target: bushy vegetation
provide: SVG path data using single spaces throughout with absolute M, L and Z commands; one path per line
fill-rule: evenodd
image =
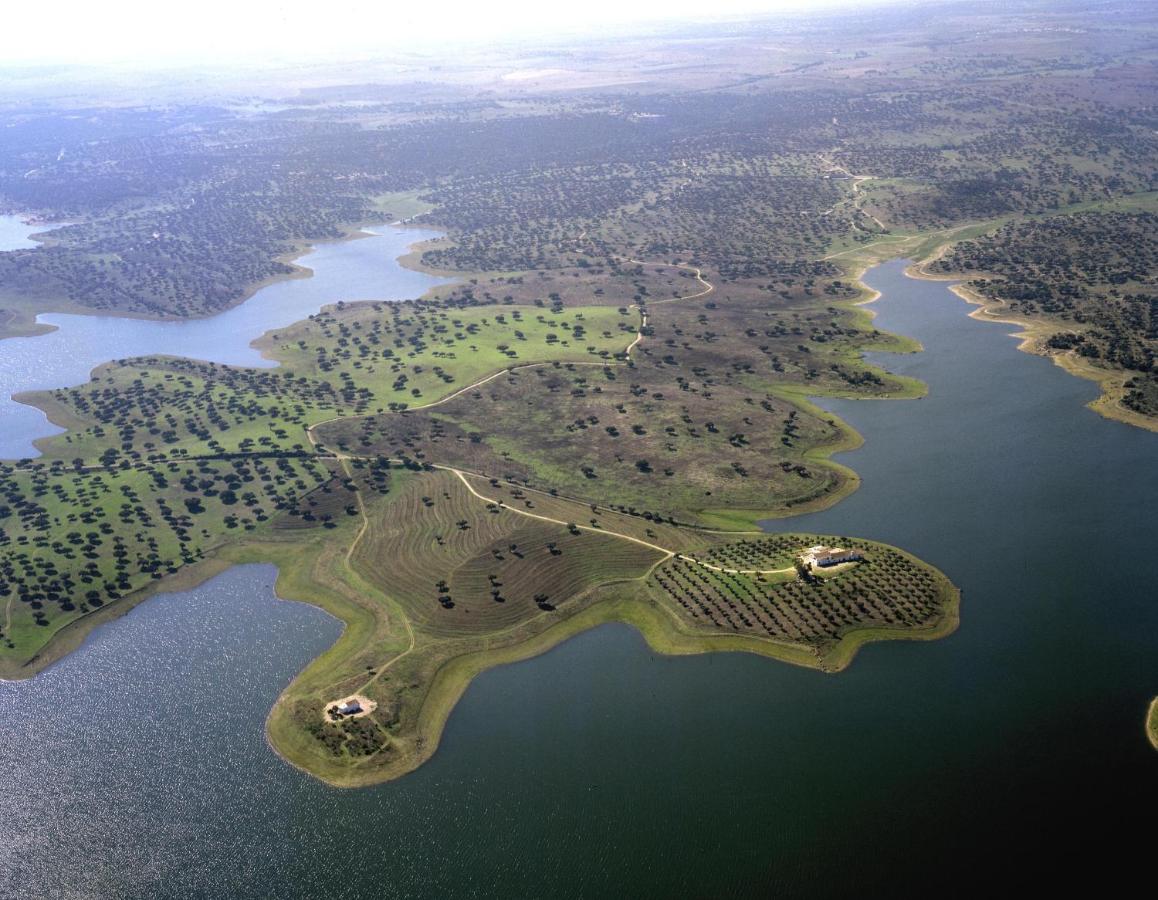
M 1013 10 L 973 10 L 960 40 L 944 41 L 945 21 L 920 14 L 905 22 L 883 14 L 873 23 L 815 22 L 806 34 L 762 25 L 723 41 L 710 31 L 663 49 L 676 57 L 690 50 L 709 55 L 716 67 L 675 67 L 662 77 L 620 59 L 614 46 L 590 48 L 590 66 L 623 76 L 624 87 L 530 97 L 508 84 L 505 98 L 464 88 L 416 104 L 403 85 L 310 89 L 288 110 L 262 117 L 204 104 L 102 109 L 15 105 L 5 114 L 5 146 L 0 152 L 0 205 L 79 222 L 52 234 L 43 249 L 0 254 L 1 293 L 10 312 L 63 307 L 181 316 L 209 314 L 239 300 L 257 281 L 288 272 L 284 256 L 304 242 L 339 236 L 355 224 L 391 215 L 389 198 L 409 191 L 438 207 L 420 219 L 448 228 L 452 240 L 425 253 L 428 264 L 457 270 L 518 272 L 551 269 L 572 261 L 580 244 L 596 256 L 692 257 L 726 279 L 837 278 L 837 269 L 822 259 L 833 246 L 871 241 L 884 232 L 1050 212 L 1156 189 L 1152 86 L 1137 73 L 1152 50 L 1144 38 L 1149 12 L 1130 8 L 1133 31 L 1067 9 L 1043 32 L 1026 31 Z M 853 203 L 851 174 L 873 177 Z M 325 103 L 334 98 L 366 104 L 336 110 Z
M 858 295 L 839 279 L 820 292 L 810 281 L 773 294 L 767 285 L 744 282 L 709 291 L 688 271 L 671 265 L 633 263 L 590 266 L 582 278 L 592 295 L 626 313 L 630 305 L 647 310 L 647 326 L 629 361 L 612 354 L 600 364 L 566 363 L 514 369 L 431 409 L 330 422 L 318 431 L 327 443 L 346 452 L 369 453 L 416 461 L 434 460 L 664 520 L 702 522 L 702 512 L 721 509 L 771 515 L 810 504 L 824 504 L 845 488 L 848 473 L 817 460 L 813 451 L 841 440 L 840 427 L 801 409 L 785 391 L 792 389 L 853 396 L 905 396 L 916 390 L 915 385 L 862 364 L 859 348 L 899 346 L 893 338 L 867 328 L 864 317 L 836 304 Z
M 349 512 L 350 496 L 329 461 L 271 454 L 241 457 L 213 456 L 137 464 L 109 459 L 108 463 L 65 465 L 61 463 L 0 467 L 0 601 L 3 605 L 0 660 L 24 662 L 35 655 L 59 629 L 94 610 L 137 593 L 241 536 L 280 527 L 305 528 L 330 526 Z
M 992 234 L 960 243 L 929 267 L 934 272 L 966 275 L 969 287 L 985 298 L 1022 317 L 1041 320 L 1060 329 L 1045 341 L 1049 350 L 1070 351 L 1099 364 L 1136 373 L 1123 400 L 1128 407 L 1150 416 L 1158 415 L 1158 372 L 1154 369 L 1158 346 L 1158 215 L 1148 212 L 1088 212 L 1007 224 Z

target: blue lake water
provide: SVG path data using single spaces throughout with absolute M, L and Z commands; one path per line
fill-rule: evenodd
M 59 227 L 61 223 L 48 223 L 30 224 L 23 216 L 7 214 L 0 214 L 0 251 L 5 251 L 21 249 L 33 249 L 40 246 L 39 242 L 31 239 L 34 235 L 41 234 Z
M 397 261 L 412 243 L 436 236 L 434 232 L 382 225 L 366 238 L 318 245 L 296 262 L 314 271 L 311 277 L 275 282 L 259 290 L 243 304 L 210 318 L 167 321 L 66 314 L 41 314 L 37 319 L 58 329 L 45 335 L 0 340 L 0 458 L 12 459 L 39 455 L 32 444 L 35 439 L 60 432 L 38 409 L 11 401 L 11 396 L 22 391 L 70 386 L 86 382 L 93 368 L 107 361 L 154 354 L 170 354 L 223 363 L 260 367 L 275 366 L 249 344 L 265 332 L 304 319 L 329 302 L 364 300 L 395 300 L 417 297 L 443 280 L 401 266 Z
M 741 654 L 661 658 L 625 625 L 596 628 L 537 658 L 482 674 L 462 697 L 433 760 L 401 781 L 353 792 L 327 788 L 281 762 L 263 743 L 263 717 L 285 683 L 338 634 L 337 622 L 312 607 L 275 600 L 269 566 L 236 567 L 194 591 L 152 599 L 94 634 L 83 648 L 31 681 L 0 685 L 0 823 L 0 897 L 815 897 L 947 895 L 1023 887 L 1047 894 L 1086 877 L 1151 877 L 1158 760 L 1142 734 L 1146 703 L 1158 690 L 1158 556 L 1153 552 L 1158 436 L 1102 419 L 1083 407 L 1097 388 L 1017 349 L 1005 326 L 970 320 L 967 307 L 940 283 L 913 281 L 893 262 L 867 274 L 881 292 L 879 326 L 921 339 L 926 353 L 881 360 L 930 384 L 926 400 L 826 403 L 865 435 L 866 446 L 842 458 L 862 474 L 862 489 L 833 509 L 768 526 L 854 534 L 896 543 L 941 566 L 963 590 L 961 629 L 941 642 L 872 644 L 841 675 L 827 675 Z

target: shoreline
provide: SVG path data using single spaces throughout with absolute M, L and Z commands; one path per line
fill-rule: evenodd
M 842 397 L 849 399 L 915 399 L 925 395 L 924 383 L 904 378 L 901 392 L 874 398 L 836 392 L 817 394 L 788 388 L 773 392 L 806 412 L 830 422 L 837 432 L 833 441 L 807 451 L 806 458 L 835 473 L 843 479 L 835 490 L 804 500 L 790 509 L 766 510 L 747 508 L 718 509 L 704 508 L 700 513 L 706 527 L 719 527 L 729 530 L 761 530 L 760 521 L 783 520 L 832 507 L 857 490 L 861 482 L 855 470 L 830 459 L 834 454 L 853 451 L 864 444 L 863 436 L 839 417 L 815 405 L 811 398 Z M 80 645 L 91 630 L 103 622 L 127 612 L 140 602 L 160 592 L 183 589 L 184 578 L 192 578 L 191 587 L 220 571 L 229 564 L 201 576 L 189 574 L 219 557 L 213 556 L 162 580 L 165 590 L 152 585 L 71 621 L 50 638 L 38 654 L 12 672 L 17 680 L 33 676 Z M 39 409 L 50 423 L 67 430 L 72 423 L 52 400 L 49 390 L 16 393 L 13 399 Z M 857 269 L 857 283 L 863 295 L 840 305 L 865 315 L 871 323 L 876 314 L 862 308 L 880 298 L 880 294 L 859 280 L 869 266 Z M 417 264 L 421 241 L 408 245 L 410 252 L 397 258 L 399 264 L 440 277 L 463 277 L 463 273 L 442 273 Z M 880 348 L 886 352 L 918 352 L 923 349 L 917 341 L 885 332 L 902 344 L 896 348 Z M 339 241 L 371 236 L 364 222 Z M 271 332 L 271 328 L 249 342 L 266 358 L 271 358 L 260 344 Z M 311 277 L 314 270 L 298 265 L 299 273 L 287 277 Z M 391 221 L 390 226 L 428 230 L 432 228 Z M 54 440 L 59 435 L 47 435 L 32 442 L 43 455 L 40 442 Z M 871 350 L 871 343 L 854 353 L 859 361 Z M 116 361 L 110 360 L 92 368 L 89 376 Z M 229 551 L 229 545 L 213 549 L 215 554 Z M 248 544 L 243 541 L 235 547 L 243 554 Z M 109 608 L 120 610 L 117 614 L 108 613 Z M 881 373 L 897 379 L 882 368 Z M 0 669 L 0 678 L 9 677 Z
M 38 653 L 13 673 L 18 679 L 30 678 L 82 645 L 91 632 L 105 622 L 126 614 L 149 597 L 193 587 L 237 564 L 260 561 L 278 567 L 274 591 L 278 598 L 310 603 L 342 621 L 343 629 L 337 640 L 292 679 L 270 710 L 265 723 L 266 741 L 276 755 L 307 774 L 334 786 L 351 787 L 391 780 L 414 770 L 436 752 L 446 720 L 473 678 L 487 669 L 536 656 L 597 625 L 618 621 L 639 631 L 653 652 L 676 655 L 716 652 L 747 652 L 833 674 L 847 668 L 863 645 L 882 640 L 933 640 L 951 634 L 959 624 L 960 591 L 943 573 L 898 548 L 893 548 L 935 571 L 944 581 L 940 616 L 925 628 L 905 629 L 866 624 L 839 636 L 823 649 L 741 634 L 700 634 L 650 597 L 624 591 L 624 582 L 606 584 L 576 598 L 578 609 L 563 621 L 534 620 L 484 649 L 435 647 L 435 667 L 412 732 L 394 747 L 400 752 L 382 768 L 368 772 L 347 764 L 337 765 L 323 757 L 294 723 L 288 706 L 325 688 L 335 680 L 334 662 L 354 656 L 372 642 L 398 640 L 398 616 L 406 623 L 406 616 L 382 590 L 351 582 L 329 567 L 342 545 L 333 538 L 280 539 L 267 534 L 253 540 L 217 546 L 202 560 L 159 582 L 75 620 L 60 629 Z M 807 457 L 845 476 L 838 489 L 771 516 L 741 509 L 703 511 L 732 526 L 741 523 L 757 527 L 759 519 L 786 518 L 835 505 L 860 485 L 854 470 L 829 460 L 830 456 L 862 446 L 863 436 L 837 416 L 814 405 L 811 397 L 844 396 L 854 399 L 873 399 L 849 393 L 813 394 L 785 389 L 783 399 L 830 422 L 836 431 L 833 441 L 809 451 Z M 916 341 L 886 332 L 875 346 L 871 336 L 848 355 L 863 362 L 864 354 L 874 349 L 902 353 L 923 349 Z M 868 266 L 857 272 L 858 296 L 841 304 L 870 324 L 876 313 L 863 307 L 881 297 L 859 279 Z M 878 399 L 923 397 L 926 386 L 873 367 L 897 381 L 897 388 Z M 414 242 L 398 264 L 441 277 L 463 277 L 461 273 L 442 273 L 420 265 L 421 241 Z M 293 278 L 313 275 L 313 270 L 300 265 Z M 360 228 L 345 239 L 369 236 Z M 633 581 L 642 590 L 648 576 Z
M 925 352 L 921 342 L 907 336 L 886 331 L 880 333 L 899 343 L 896 347 L 883 346 L 877 347 L 868 341 L 856 351 L 855 357 L 859 364 L 895 380 L 901 384 L 900 392 L 871 396 L 839 391 L 822 392 L 810 391 L 802 386 L 775 389 L 770 392 L 807 413 L 830 423 L 838 432 L 832 441 L 805 451 L 804 458 L 840 476 L 843 480 L 836 490 L 804 500 L 792 507 L 773 512 L 742 509 L 721 510 L 706 508 L 699 512 L 706 523 L 733 528 L 759 528 L 762 521 L 780 521 L 825 510 L 834 506 L 860 488 L 860 478 L 856 470 L 832 459 L 835 455 L 854 451 L 864 445 L 864 437 L 837 414 L 823 408 L 816 402 L 825 399 L 840 399 L 858 401 L 881 400 L 919 400 L 927 395 L 927 385 L 918 380 L 894 374 L 884 367 L 865 362 L 865 354 L 871 352 L 903 354 Z M 880 292 L 870 287 L 861 280 L 866 271 L 887 261 L 883 260 L 872 265 L 858 266 L 847 270 L 864 296 L 837 305 L 864 316 L 869 325 L 877 316 L 876 311 L 868 307 L 883 296 Z
M 124 616 L 142 603 L 159 595 L 192 590 L 235 565 L 214 555 L 185 566 L 163 579 L 163 583 L 154 583 L 73 619 L 57 630 L 34 656 L 16 667 L 0 664 L 0 682 L 17 682 L 31 679 L 81 648 L 91 633 L 101 626 Z
M 1021 352 L 1049 359 L 1070 375 L 1094 382 L 1100 387 L 1101 395 L 1084 405 L 1104 418 L 1158 433 L 1158 420 L 1124 407 L 1121 402 L 1126 390 L 1125 383 L 1134 376 L 1127 370 L 1109 370 L 1089 363 L 1072 350 L 1056 351 L 1045 348 L 1043 342 L 1063 326 L 1051 324 L 1049 319 L 1036 319 L 1009 312 L 1003 301 L 993 301 L 982 296 L 968 286 L 965 280 L 957 276 L 928 273 L 923 267 L 937 257 L 935 255 L 921 262 L 913 262 L 905 270 L 906 276 L 916 280 L 953 282 L 948 289 L 958 297 L 975 308 L 968 313 L 969 317 L 982 321 L 1011 325 L 1020 330 L 1009 334 L 1019 341 L 1017 348 Z
M 45 308 L 32 312 L 28 330 L 8 333 L 7 326 L 11 320 L 0 331 L 0 341 L 15 337 L 38 337 L 60 330 L 58 325 L 38 321 L 41 315 L 69 315 L 128 319 L 152 322 L 171 322 L 207 320 L 242 305 L 253 297 L 257 292 L 274 283 L 312 277 L 314 271 L 307 266 L 300 265 L 297 261 L 312 252 L 315 247 L 370 236 L 360 225 L 341 237 L 320 240 L 316 242 L 295 243 L 293 249 L 275 257 L 276 261 L 291 266 L 292 272 L 272 275 L 244 286 L 242 295 L 235 301 L 208 314 L 196 316 L 179 316 L 170 314 L 147 315 L 121 310 L 99 310 L 81 306 L 53 307 L 54 300 L 47 300 Z
M 437 667 L 418 713 L 412 748 L 404 748 L 393 762 L 373 772 L 360 771 L 358 765 L 338 765 L 313 753 L 313 743 L 289 740 L 297 734 L 287 719 L 295 678 L 281 694 L 266 718 L 266 743 L 286 764 L 336 789 L 354 789 L 395 781 L 418 769 L 437 754 L 448 719 L 473 680 L 486 671 L 535 658 L 596 627 L 617 622 L 637 631 L 653 653 L 663 656 L 684 656 L 723 652 L 743 652 L 827 674 L 838 674 L 849 667 L 862 647 L 880 641 L 934 641 L 952 634 L 959 626 L 960 589 L 938 569 L 899 548 L 886 545 L 936 572 L 944 580 L 941 618 L 925 628 L 913 629 L 867 626 L 848 631 L 822 654 L 808 646 L 739 634 L 698 634 L 679 620 L 674 610 L 664 608 L 652 598 L 623 592 L 624 581 L 594 589 L 598 596 L 572 615 L 522 639 L 515 635 L 503 644 L 450 656 Z M 313 660 L 299 676 L 314 666 Z
M 175 322 L 208 320 L 245 304 L 264 288 L 280 282 L 313 277 L 314 269 L 298 261 L 322 247 L 375 236 L 374 227 L 394 227 L 441 231 L 442 229 L 421 225 L 411 225 L 397 220 L 388 222 L 367 220 L 344 228 L 341 236 L 294 242 L 291 249 L 272 258 L 292 268 L 291 272 L 274 274 L 246 285 L 238 299 L 205 315 L 181 316 L 170 314 L 148 315 L 122 310 L 99 310 L 81 306 L 59 305 L 60 300 L 46 299 L 44 307 L 32 312 L 23 309 L 9 310 L 9 319 L 0 324 L 0 341 L 20 337 L 38 337 L 57 331 L 59 326 L 38 321 L 39 316 L 47 314 L 118 318 L 152 322 Z M 443 278 L 459 278 L 462 274 L 437 272 L 413 263 L 414 249 L 425 241 L 417 241 L 407 246 L 407 252 L 395 258 L 399 265 L 417 272 Z
M 271 276 L 254 285 L 240 301 L 206 316 L 184 317 L 173 316 L 143 317 L 124 312 L 43 310 L 44 314 L 81 315 L 158 322 L 179 321 L 206 321 L 239 307 L 254 297 L 260 290 L 279 282 L 314 277 L 314 270 L 295 261 L 313 253 L 318 247 L 377 236 L 377 232 L 369 230 L 374 224 L 362 223 L 353 227 L 343 237 L 312 242 L 277 258 L 294 267 L 294 271 L 288 274 Z M 9 397 L 12 401 L 38 409 L 50 424 L 68 430 L 73 424 L 52 400 L 51 393 L 61 388 L 46 388 L 15 392 Z M 462 273 L 439 273 L 433 270 L 408 263 L 424 241 L 418 241 L 407 245 L 407 252 L 394 259 L 402 267 L 435 277 L 461 280 Z M 278 362 L 269 351 L 274 343 L 266 339 L 278 328 L 271 328 L 253 337 L 248 343 L 264 359 Z M 35 322 L 36 330 L 32 332 L 6 334 L 0 324 L 0 348 L 3 340 L 13 337 L 40 337 L 58 330 L 58 326 Z M 384 224 L 378 222 L 378 227 L 394 227 L 427 230 L 438 230 L 395 221 Z M 43 456 L 41 442 L 51 440 L 59 435 L 44 435 L 32 441 L 33 447 Z M 89 379 L 102 368 L 118 361 L 111 359 L 100 363 L 88 372 Z M 318 311 L 342 301 L 340 296 L 320 306 Z M 432 288 L 417 298 L 425 297 Z

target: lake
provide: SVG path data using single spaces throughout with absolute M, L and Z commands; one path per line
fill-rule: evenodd
M 296 262 L 312 270 L 312 277 L 277 281 L 258 290 L 246 302 L 209 318 L 163 321 L 116 317 L 48 313 L 37 316 L 37 320 L 57 327 L 49 334 L 0 340 L 0 414 L 5 426 L 0 432 L 0 460 L 37 456 L 33 440 L 60 432 L 39 409 L 12 401 L 11 396 L 22 391 L 71 386 L 87 382 L 92 369 L 106 361 L 155 354 L 170 354 L 235 365 L 268 367 L 276 365 L 249 345 L 264 332 L 302 320 L 326 304 L 344 300 L 396 300 L 416 297 L 445 280 L 403 267 L 396 261 L 413 243 L 437 236 L 433 231 L 381 225 L 364 238 L 318 245 Z
M 40 242 L 32 240 L 33 236 L 55 229 L 66 223 L 55 223 L 43 222 L 31 225 L 24 216 L 8 214 L 0 214 L 0 251 L 5 251 L 23 249 L 34 249 L 40 246 Z
M 853 534 L 898 544 L 939 566 L 962 588 L 961 628 L 942 642 L 872 644 L 841 675 L 827 675 L 741 654 L 660 658 L 627 626 L 601 626 L 533 660 L 486 672 L 466 692 L 432 761 L 398 782 L 353 792 L 328 788 L 282 763 L 263 743 L 264 714 L 292 675 L 335 639 L 339 623 L 313 607 L 275 600 L 270 566 L 236 567 L 193 591 L 156 597 L 94 633 L 82 649 L 28 682 L 0 683 L 0 766 L 7 778 L 0 800 L 0 897 L 724 897 L 960 894 L 979 884 L 989 891 L 1032 883 L 1038 891 L 1088 875 L 1120 877 L 1149 868 L 1158 798 L 1158 759 L 1142 733 L 1146 703 L 1158 690 L 1158 554 L 1153 553 L 1158 436 L 1102 419 L 1083 407 L 1097 388 L 1017 349 L 1007 326 L 976 321 L 943 283 L 910 280 L 897 261 L 872 270 L 865 279 L 880 291 L 878 326 L 919 338 L 926 353 L 877 358 L 930 384 L 925 400 L 825 402 L 866 436 L 866 446 L 841 458 L 863 475 L 861 490 L 831 510 L 768 526 Z

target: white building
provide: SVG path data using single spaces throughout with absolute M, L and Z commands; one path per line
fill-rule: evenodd
M 852 549 L 833 548 L 821 545 L 817 545 L 808 549 L 802 558 L 803 562 L 821 567 L 827 567 L 847 562 L 863 560 L 863 554 L 860 550 Z

